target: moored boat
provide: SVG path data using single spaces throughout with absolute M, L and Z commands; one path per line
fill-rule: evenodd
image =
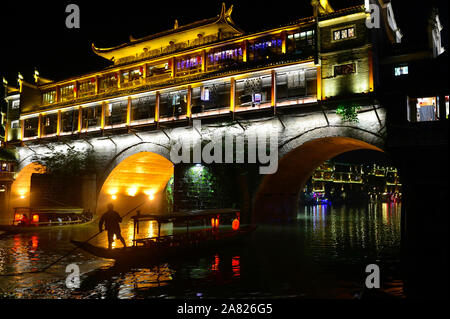
M 0 225 L 0 230 L 16 232 L 17 231 L 24 231 L 50 228 L 84 224 L 91 222 L 93 220 L 93 216 L 90 212 L 78 207 L 14 207 L 14 213 L 11 225 Z
M 86 242 L 71 240 L 73 244 L 87 252 L 101 258 L 112 259 L 124 263 L 147 262 L 167 262 L 207 252 L 223 246 L 241 242 L 241 241 L 255 230 L 256 226 L 252 225 L 248 225 L 240 226 L 239 221 L 240 215 L 239 211 L 232 209 L 220 209 L 216 210 L 201 210 L 163 215 L 136 215 L 132 217 L 134 221 L 133 245 L 131 247 L 110 249 L 93 245 Z M 143 221 L 156 221 L 158 225 L 158 235 L 153 237 L 136 239 L 136 235 L 139 234 L 139 224 Z M 186 227 L 184 232 L 161 236 L 161 226 L 167 223 L 184 223 Z M 189 229 L 190 225 L 196 221 L 205 221 L 211 218 L 211 227 L 193 231 Z M 224 230 L 219 227 L 220 221 L 225 221 L 231 218 L 231 226 Z

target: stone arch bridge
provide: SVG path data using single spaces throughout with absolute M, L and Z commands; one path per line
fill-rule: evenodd
M 77 198 L 78 205 L 97 213 L 103 209 L 107 202 L 121 197 L 124 205 L 121 209 L 128 209 L 148 196 L 152 198 L 152 203 L 145 209 L 171 209 L 171 204 L 177 209 L 226 205 L 231 203 L 223 198 L 232 196 L 220 187 L 214 195 L 215 201 L 207 200 L 205 205 L 200 197 L 189 201 L 189 195 L 181 194 L 188 188 L 183 177 L 188 169 L 196 164 L 183 164 L 173 163 L 170 152 L 175 143 L 217 143 L 223 140 L 224 135 L 232 136 L 235 140 L 239 137 L 264 134 L 269 145 L 269 136 L 277 136 L 276 155 L 278 162 L 277 173 L 265 175 L 256 174 L 255 178 L 243 188 L 231 186 L 240 198 L 233 206 L 241 206 L 242 211 L 256 218 L 273 214 L 288 214 L 296 209 L 296 200 L 300 191 L 315 168 L 325 161 L 342 153 L 359 149 L 369 149 L 379 151 L 385 150 L 386 118 L 385 109 L 375 105 L 361 107 L 358 113 L 358 122 L 344 122 L 335 110 L 322 108 L 308 109 L 293 109 L 277 115 L 267 114 L 239 119 L 228 117 L 217 119 L 203 120 L 200 127 L 185 124 L 180 127 L 162 127 L 146 130 L 104 134 L 96 136 L 79 136 L 69 139 L 51 140 L 32 143 L 18 147 L 19 163 L 17 178 L 11 189 L 9 208 L 20 206 L 27 206 L 42 200 L 42 187 L 47 189 L 46 197 L 53 197 L 45 183 L 29 182 L 36 174 L 30 173 L 30 168 L 37 165 L 33 160 L 38 156 L 49 156 L 53 150 L 64 152 L 71 147 L 81 151 L 92 149 L 96 165 L 95 173 L 80 177 L 81 181 L 78 188 L 68 188 L 64 193 L 79 193 L 68 197 Z M 172 194 L 173 200 L 167 203 L 167 185 L 173 188 Z M 59 192 L 72 182 L 66 181 L 56 188 Z M 220 178 L 214 178 L 212 170 L 208 178 L 220 183 Z M 245 148 L 245 156 L 250 152 Z M 232 170 L 224 175 L 233 174 Z M 42 169 L 33 173 L 42 173 Z M 201 190 L 196 193 L 201 196 Z

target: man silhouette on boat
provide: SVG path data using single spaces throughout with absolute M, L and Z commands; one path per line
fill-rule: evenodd
M 105 224 L 105 229 L 107 230 L 108 242 L 108 249 L 112 249 L 112 244 L 114 240 L 114 235 L 121 241 L 124 247 L 126 247 L 125 241 L 121 234 L 120 222 L 122 222 L 122 219 L 118 213 L 114 209 L 114 205 L 110 202 L 107 206 L 107 211 L 101 217 L 99 223 L 99 231 L 102 232 L 103 230 L 103 224 Z

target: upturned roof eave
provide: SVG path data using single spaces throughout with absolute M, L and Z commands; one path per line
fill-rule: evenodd
M 245 32 L 234 24 L 230 16 L 232 8 L 231 6 L 227 12 L 223 4 L 221 13 L 217 16 L 213 18 L 204 19 L 190 23 L 175 29 L 167 30 L 151 35 L 138 39 L 133 40 L 119 45 L 114 47 L 106 48 L 99 48 L 94 45 L 94 43 L 91 44 L 94 53 L 98 55 L 107 59 L 109 59 L 104 56 L 107 54 L 127 47 L 156 39 L 166 36 L 189 30 L 207 26 L 220 23 L 224 23 L 234 31 L 242 36 Z

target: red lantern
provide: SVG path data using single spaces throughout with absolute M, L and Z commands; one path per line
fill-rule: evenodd
M 211 220 L 211 224 L 213 228 L 218 228 L 219 226 L 219 218 L 212 218 Z
M 32 222 L 34 223 L 38 223 L 39 221 L 39 215 L 37 214 L 33 214 L 32 217 Z
M 19 220 L 20 222 L 23 218 L 23 215 L 19 213 L 16 213 L 14 216 L 14 220 L 18 222 Z
M 95 78 L 91 78 L 91 83 L 95 83 Z
M 235 231 L 239 229 L 240 223 L 239 219 L 235 218 L 232 223 L 232 229 L 235 230 Z

